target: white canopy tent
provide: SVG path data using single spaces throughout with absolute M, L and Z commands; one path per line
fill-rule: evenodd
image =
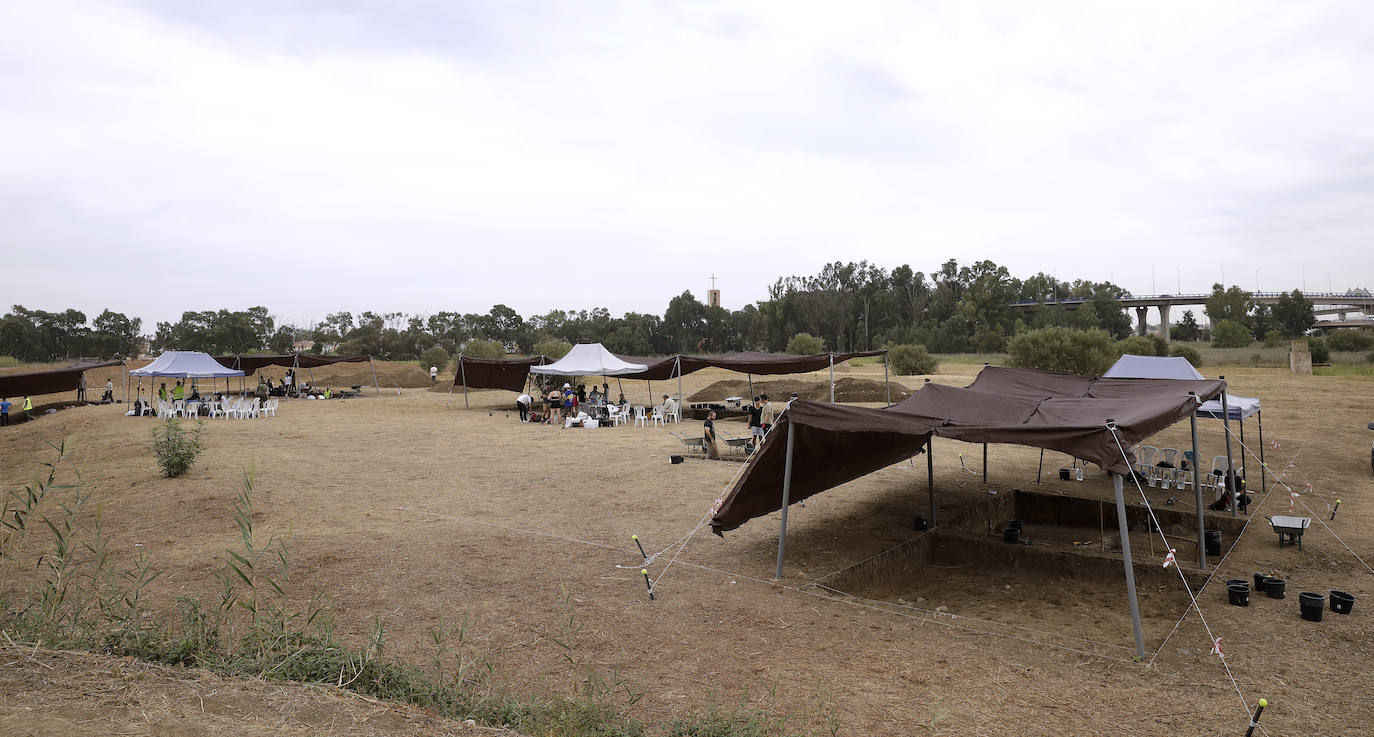
M 1184 357 L 1167 357 L 1145 356 L 1125 354 L 1102 376 L 1106 378 L 1196 379 L 1205 379 Z M 1239 422 L 1240 440 L 1244 445 L 1244 420 L 1252 416 L 1257 416 L 1259 432 L 1259 455 L 1261 462 L 1261 491 L 1267 491 L 1267 481 L 1264 465 L 1264 448 L 1260 399 L 1236 396 L 1223 392 L 1221 399 L 1204 402 L 1198 407 L 1196 414 L 1201 417 Z M 1242 451 L 1241 465 L 1241 477 L 1245 476 L 1246 458 Z M 1228 465 L 1231 463 L 1229 426 L 1227 435 L 1228 453 Z
M 226 368 L 207 353 L 187 351 L 165 351 L 149 365 L 129 372 L 131 376 L 165 377 L 189 379 L 206 378 L 215 379 L 222 378 L 226 379 L 226 392 L 228 389 L 228 378 L 233 377 L 244 377 L 246 372 L 238 369 Z
M 531 366 L 529 370 L 532 374 L 563 376 L 617 376 L 640 373 L 648 369 L 647 365 L 626 362 L 612 354 L 599 343 L 575 345 L 564 357 L 553 363 Z

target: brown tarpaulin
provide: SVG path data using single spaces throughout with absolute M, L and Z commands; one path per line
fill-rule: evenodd
M 741 352 L 712 356 L 672 356 L 664 358 L 651 358 L 614 354 L 621 359 L 631 363 L 641 363 L 648 366 L 648 371 L 620 376 L 625 379 L 665 380 L 676 376 L 678 372 L 677 360 L 681 361 L 680 372 L 684 375 L 709 367 L 722 368 L 742 373 L 761 375 L 771 375 L 805 373 L 828 369 L 831 365 L 831 354 L 800 355 L 753 352 Z M 884 355 L 884 350 L 833 354 L 833 363 L 837 365 L 853 358 Z
M 524 390 L 530 366 L 547 363 L 546 357 L 538 356 L 521 359 L 488 359 L 460 356 L 454 380 L 454 386 L 466 385 L 467 389 L 486 388 L 502 389 L 519 392 Z
M 0 375 L 0 396 L 9 397 L 31 396 L 69 391 L 75 391 L 78 387 L 81 374 L 86 371 L 105 367 L 122 365 L 124 361 L 94 361 L 90 362 L 79 362 L 65 368 L 50 370 Z
M 1203 402 L 1219 396 L 1226 382 L 1209 380 L 1102 379 L 988 366 L 968 388 L 929 384 L 902 403 L 887 408 L 873 409 L 794 400 L 780 418 L 733 487 L 728 491 L 710 524 L 716 533 L 735 529 L 748 520 L 780 509 L 788 427 L 795 426 L 793 470 L 789 501 L 796 502 L 917 454 L 932 435 L 977 443 L 1011 443 L 1060 451 L 1120 474 L 1130 473 L 1130 463 L 1122 455 L 1105 423 L 1112 418 L 1125 448 L 1187 417 L 1198 405 L 1189 392 Z
M 214 360 L 225 367 L 244 371 L 246 376 L 252 376 L 258 369 L 268 366 L 311 368 L 346 362 L 368 362 L 371 356 L 364 355 L 285 354 L 281 355 L 259 354 L 213 356 Z

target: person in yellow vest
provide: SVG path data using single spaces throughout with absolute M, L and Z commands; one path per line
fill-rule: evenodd
M 176 385 L 172 388 L 171 397 L 172 401 L 180 401 L 185 399 L 185 389 L 181 381 L 177 381 Z
M 165 382 L 161 382 L 157 394 L 158 398 L 163 401 L 167 401 L 168 397 L 168 393 L 166 387 Z
M 327 387 L 324 393 L 324 399 L 328 399 L 332 398 L 332 387 Z
M 25 396 L 22 402 L 21 409 L 25 415 L 26 420 L 31 420 L 32 418 L 29 413 L 33 410 L 33 405 L 30 396 Z

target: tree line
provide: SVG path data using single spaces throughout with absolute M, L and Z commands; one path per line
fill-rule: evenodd
M 366 354 L 385 360 L 413 360 L 435 347 L 453 355 L 474 341 L 494 341 L 511 350 L 530 352 L 539 342 L 600 342 L 620 354 L 718 353 L 747 350 L 783 351 L 794 336 L 803 333 L 820 338 L 826 350 L 851 351 L 906 344 L 921 345 L 936 353 L 1003 352 L 1014 335 L 1045 327 L 1100 329 L 1119 340 L 1131 334 L 1132 322 L 1119 301 L 1130 294 L 1111 282 L 1062 281 L 1041 272 L 1024 279 L 1013 277 L 1005 267 L 986 260 L 962 265 L 952 258 L 928 274 L 904 264 L 889 270 L 867 261 L 827 264 L 816 275 L 780 277 L 769 287 L 767 299 L 733 310 L 705 305 L 688 290 L 671 298 L 662 314 L 631 312 L 615 317 L 605 308 L 561 310 L 526 316 L 501 303 L 484 313 L 334 312 L 312 326 L 281 324 L 262 306 L 242 310 L 186 311 L 177 322 L 158 322 L 150 335 L 141 334 L 142 321 L 107 309 L 89 323 L 79 310 L 52 313 L 16 306 L 0 320 L 0 353 L 25 361 L 53 361 L 87 356 L 124 357 L 170 349 L 195 350 L 213 353 L 288 352 L 300 341 L 313 343 L 312 351 Z M 1217 286 L 1206 308 L 1211 321 L 1238 320 L 1254 331 L 1298 327 L 1286 308 L 1256 308 L 1245 291 Z M 1189 311 L 1173 335 L 1184 340 L 1198 325 Z M 1049 303 L 1067 298 L 1084 300 L 1075 310 Z M 1013 303 L 1038 303 L 1033 307 L 1013 307 Z

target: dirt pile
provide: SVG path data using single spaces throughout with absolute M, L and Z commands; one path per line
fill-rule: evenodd
M 772 400 L 786 400 L 792 393 L 796 393 L 800 399 L 812 401 L 829 401 L 830 395 L 826 382 L 791 379 L 753 381 L 753 395 L 768 394 Z M 835 401 L 843 403 L 882 403 L 888 401 L 887 389 L 882 381 L 848 377 L 837 379 L 835 389 Z M 687 402 L 717 402 L 731 396 L 750 397 L 750 385 L 747 379 L 739 380 L 731 379 L 714 382 L 698 392 L 688 397 Z M 910 392 L 905 386 L 893 381 L 891 387 L 893 402 L 901 401 L 904 392 Z

